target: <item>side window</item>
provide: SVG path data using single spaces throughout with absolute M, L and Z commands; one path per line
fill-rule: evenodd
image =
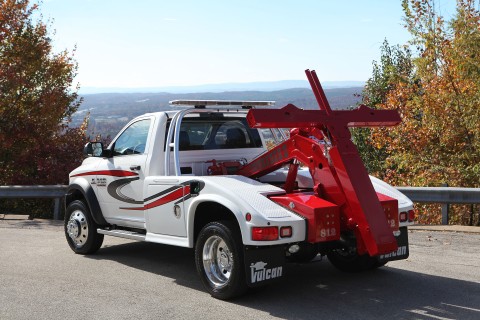
M 267 149 L 271 149 L 277 145 L 285 140 L 286 139 L 284 138 L 289 136 L 289 129 L 285 129 L 271 128 L 269 129 L 262 128 L 258 130 L 261 134 L 265 142 Z M 283 131 L 283 136 L 282 134 Z
M 118 138 L 115 142 L 114 147 L 114 155 L 124 155 L 139 154 L 143 154 L 145 151 L 146 144 L 151 121 L 150 119 L 144 119 L 136 122 L 129 126 Z
M 277 142 L 273 133 L 271 129 L 267 129 L 261 128 L 259 130 L 265 142 L 267 149 L 269 150 L 276 146 Z

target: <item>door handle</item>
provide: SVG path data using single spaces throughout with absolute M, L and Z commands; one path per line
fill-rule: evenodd
M 132 165 L 131 167 L 130 165 L 130 170 L 137 171 L 141 169 L 141 166 L 139 165 Z

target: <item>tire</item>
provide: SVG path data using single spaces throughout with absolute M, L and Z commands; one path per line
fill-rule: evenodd
M 243 245 L 241 239 L 240 233 L 237 226 L 229 221 L 209 222 L 200 232 L 196 242 L 195 251 L 195 258 L 197 271 L 204 286 L 211 296 L 218 299 L 225 300 L 239 296 L 247 291 L 247 286 L 244 265 Z
M 87 205 L 82 200 L 75 200 L 68 205 L 66 209 L 64 224 L 65 236 L 70 247 L 76 254 L 91 254 L 97 251 L 103 243 L 104 235 L 97 233 L 97 225 L 94 221 Z
M 330 262 L 338 269 L 345 272 L 350 272 L 352 273 L 365 271 L 375 269 L 384 265 L 386 263 L 380 263 L 376 257 L 371 257 L 367 254 L 363 255 L 358 255 L 355 248 L 347 248 L 343 249 L 335 249 L 326 254 Z

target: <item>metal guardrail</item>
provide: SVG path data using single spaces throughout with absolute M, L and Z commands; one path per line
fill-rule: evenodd
M 397 187 L 398 190 L 415 202 L 422 203 L 438 203 L 442 204 L 442 224 L 448 224 L 449 204 L 480 204 L 480 189 L 474 188 L 435 187 Z M 60 219 L 60 206 L 62 198 L 65 196 L 67 186 L 63 185 L 37 185 L 33 186 L 0 186 L 0 198 L 54 198 L 54 219 Z
M 54 199 L 54 219 L 59 221 L 61 212 L 61 201 L 65 195 L 67 186 L 63 185 L 36 185 L 32 186 L 0 186 L 0 198 L 10 198 L 17 199 L 34 198 L 41 199 L 50 198 Z
M 397 187 L 397 189 L 408 197 L 414 202 L 423 203 L 438 203 L 442 204 L 442 225 L 447 225 L 449 217 L 449 204 L 480 204 L 480 188 L 467 188 L 445 187 Z

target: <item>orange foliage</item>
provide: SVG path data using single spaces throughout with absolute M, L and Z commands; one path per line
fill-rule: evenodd
M 415 46 L 418 56 L 413 59 L 415 71 L 410 78 L 399 78 L 391 83 L 383 101 L 376 106 L 385 109 L 398 109 L 403 119 L 401 126 L 393 128 L 372 130 L 371 138 L 374 145 L 387 151 L 384 167 L 386 180 L 397 185 L 426 186 L 438 186 L 447 182 L 450 186 L 469 187 L 480 187 L 480 24 L 480 15 L 471 1 L 459 1 L 457 5 L 457 14 L 447 26 L 441 17 L 437 17 L 429 0 L 403 1 L 406 18 L 406 24 L 413 36 L 411 44 Z

